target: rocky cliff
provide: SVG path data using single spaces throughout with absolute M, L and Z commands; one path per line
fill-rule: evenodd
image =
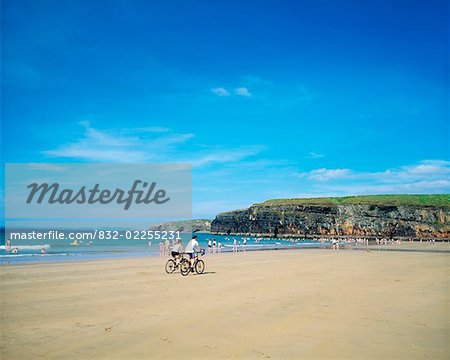
M 153 231 L 178 231 L 183 232 L 187 231 L 189 232 L 193 231 L 208 232 L 210 231 L 211 225 L 212 220 L 206 219 L 195 219 L 191 220 L 187 220 L 168 222 L 150 226 L 149 229 Z
M 213 221 L 210 232 L 279 235 L 294 235 L 298 236 L 329 235 L 365 236 L 374 237 L 419 237 L 450 238 L 450 195 L 386 195 L 384 196 L 366 196 L 335 198 L 300 199 L 272 200 L 254 205 L 247 209 L 228 212 L 219 214 Z

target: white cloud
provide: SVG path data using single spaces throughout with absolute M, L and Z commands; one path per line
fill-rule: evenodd
M 143 137 L 143 132 L 138 129 L 132 130 L 127 128 L 124 135 L 124 131 L 106 130 L 99 130 L 93 127 L 86 121 L 79 122 L 85 129 L 83 137 L 73 142 L 62 145 L 55 149 L 44 151 L 45 156 L 59 158 L 66 158 L 96 162 L 111 162 L 134 163 L 163 160 L 164 155 L 174 147 L 191 139 L 194 135 L 190 133 L 184 134 L 168 134 L 160 135 L 161 132 L 157 132 L 157 137 L 149 138 Z
M 216 87 L 218 88 L 212 88 L 210 91 L 217 96 L 224 97 L 228 97 L 232 95 L 226 88 L 220 87 Z M 253 96 L 252 95 L 247 87 L 239 87 L 235 89 L 234 90 L 234 94 L 238 96 L 249 97 Z
M 383 184 L 378 183 L 374 184 L 352 184 L 334 185 L 322 190 L 331 196 L 363 195 L 376 194 L 427 194 L 448 193 L 450 189 L 450 180 L 440 179 L 442 180 L 435 180 L 429 181 L 425 180 L 401 183 Z
M 247 97 L 251 97 L 253 95 L 249 92 L 248 88 L 244 87 L 238 87 L 240 88 L 236 88 L 235 91 L 236 95 Z
M 324 157 L 324 155 L 323 154 L 312 151 L 313 152 L 310 152 L 306 158 L 311 159 L 315 159 Z
M 211 89 L 211 92 L 218 96 L 228 96 L 232 95 L 228 92 L 228 90 L 222 87 L 217 87 L 219 88 L 215 88 Z
M 337 179 L 348 178 L 352 172 L 348 169 L 333 169 L 319 168 L 321 169 L 316 169 L 308 172 L 298 173 L 297 176 L 301 177 L 305 177 L 310 180 L 325 181 L 327 181 L 333 179 Z
M 210 152 L 206 154 L 198 156 L 198 157 L 190 161 L 194 167 L 198 167 L 211 164 L 218 163 L 230 163 L 240 161 L 244 159 L 255 155 L 261 152 L 264 148 L 257 146 L 251 147 L 246 147 L 238 149 L 222 150 Z
M 314 189 L 322 191 L 324 193 L 332 193 L 337 192 L 336 195 L 370 194 L 391 193 L 446 193 L 450 192 L 450 162 L 439 160 L 425 160 L 416 164 L 378 171 L 370 172 L 361 172 L 348 169 L 330 169 L 322 168 L 295 174 L 299 177 L 311 181 Z
M 134 132 L 151 133 L 162 133 L 170 131 L 170 129 L 165 127 L 157 126 L 152 126 L 148 127 L 143 127 L 137 128 L 125 129 L 122 131 L 127 132 L 127 131 L 131 132 L 136 133 Z
M 48 157 L 55 158 L 73 159 L 91 162 L 109 162 L 132 163 L 157 162 L 178 162 L 183 161 L 191 164 L 195 167 L 201 167 L 221 163 L 233 163 L 260 153 L 264 148 L 260 146 L 250 146 L 227 149 L 207 148 L 203 147 L 197 148 L 191 147 L 187 149 L 183 145 L 195 136 L 193 133 L 174 133 L 163 131 L 142 131 L 140 127 L 136 129 L 100 130 L 93 127 L 88 122 L 84 121 L 79 123 L 84 127 L 84 133 L 81 138 L 69 143 L 61 145 L 55 149 L 47 150 L 42 153 Z

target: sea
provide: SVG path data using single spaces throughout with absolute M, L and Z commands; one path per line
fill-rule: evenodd
M 11 240 L 11 246 L 7 252 L 5 233 L 2 230 L 0 241 L 0 265 L 10 265 L 32 263 L 83 261 L 105 259 L 161 256 L 160 243 L 164 240 L 155 240 L 141 239 L 131 236 L 127 239 L 124 231 L 121 236 L 114 239 L 107 239 L 103 236 L 98 235 L 88 240 L 71 240 L 67 239 L 59 240 Z M 222 252 L 232 252 L 234 240 L 236 240 L 238 251 L 254 251 L 271 250 L 316 248 L 327 247 L 331 243 L 305 239 L 290 239 L 260 238 L 252 236 L 214 235 L 215 234 L 197 232 L 199 244 L 208 254 L 208 239 L 214 239 L 222 244 Z M 192 233 L 182 233 L 175 235 L 180 239 L 184 247 L 192 236 Z M 244 247 L 244 237 L 247 241 Z

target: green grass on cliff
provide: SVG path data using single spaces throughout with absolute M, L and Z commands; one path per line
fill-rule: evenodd
M 450 207 L 450 194 L 417 195 L 370 195 L 358 196 L 336 197 L 310 198 L 275 199 L 270 200 L 255 205 L 262 205 L 266 206 L 275 205 L 332 205 L 343 204 L 366 205 L 414 205 L 446 207 Z

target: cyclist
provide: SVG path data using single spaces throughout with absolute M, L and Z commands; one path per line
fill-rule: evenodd
M 183 250 L 182 247 L 180 239 L 173 244 L 171 254 L 177 264 L 179 260 L 181 258 L 181 254 Z
M 185 251 L 185 253 L 189 255 L 191 267 L 193 267 L 193 265 L 195 257 L 195 252 L 198 247 L 199 249 L 199 244 L 197 240 L 197 236 L 195 234 L 191 240 L 190 240 L 186 246 Z

